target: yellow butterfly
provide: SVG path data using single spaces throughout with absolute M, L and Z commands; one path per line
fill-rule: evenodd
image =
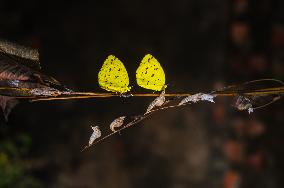
M 159 62 L 150 54 L 146 54 L 148 55 L 145 55 L 136 71 L 136 77 L 137 83 L 140 87 L 151 90 L 158 91 L 164 90 L 167 86 L 165 84 L 165 74 L 163 69 Z
M 98 74 L 98 78 L 99 86 L 103 89 L 113 92 L 126 93 L 124 92 L 130 91 L 131 87 L 128 87 L 129 83 L 129 79 L 127 71 L 125 67 L 121 61 L 113 55 L 109 55 L 105 61 L 104 62 Z

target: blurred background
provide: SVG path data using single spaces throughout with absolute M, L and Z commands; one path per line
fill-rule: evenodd
M 117 98 L 38 102 L 31 103 L 24 101 L 13 110 L 7 123 L 1 116 L 0 135 L 0 187 L 15 187 L 88 188 L 92 187 L 115 188 L 141 187 L 202 188 L 237 188 L 242 187 L 273 188 L 284 187 L 284 138 L 284 116 L 283 99 L 250 115 L 246 112 L 236 111 L 228 101 L 221 98 L 217 99 L 215 104 L 201 103 L 155 114 L 138 125 L 108 139 L 85 152 L 80 152 L 92 133 L 90 125 L 99 125 L 103 131 L 107 130 L 112 120 L 119 116 L 141 114 L 154 98 Z M 228 85 L 261 78 L 275 78 L 284 81 L 284 0 L 198 0 L 152 1 L 132 0 L 84 1 L 73 3 L 71 1 L 43 2 L 32 0 L 18 1 L 0 0 L 0 37 L 28 46 L 39 48 L 42 68 L 49 75 L 53 76 L 73 90 L 80 91 L 102 91 L 97 85 L 97 74 L 105 58 L 110 54 L 116 55 L 125 65 L 129 74 L 133 92 L 151 92 L 138 88 L 135 82 L 135 71 L 142 57 L 147 53 L 153 54 L 161 63 L 166 73 L 168 92 L 207 91 Z

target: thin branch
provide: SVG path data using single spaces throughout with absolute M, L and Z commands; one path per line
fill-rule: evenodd
M 163 110 L 169 109 L 172 108 L 184 106 L 185 105 L 178 106 L 180 105 L 169 105 L 171 106 L 166 106 L 152 110 L 152 111 L 146 114 L 138 116 L 132 121 L 128 123 L 127 124 L 116 131 L 109 134 L 105 136 L 100 139 L 99 139 L 90 145 L 85 146 L 81 151 L 83 152 L 84 151 L 90 147 L 97 144 L 110 137 L 120 132 L 125 129 L 129 128 L 135 125 L 139 125 L 137 124 L 146 118 L 150 116 L 156 112 Z
M 166 106 L 162 106 L 158 108 L 152 110 L 148 113 L 145 113 L 141 115 L 133 116 L 131 117 L 135 119 L 131 121 L 124 126 L 114 132 L 112 132 L 101 138 L 96 141 L 90 145 L 85 146 L 82 150 L 83 151 L 94 145 L 95 145 L 120 132 L 135 125 L 138 125 L 138 123 L 152 115 L 154 113 L 168 109 L 173 108 L 177 108 L 191 104 L 195 102 L 188 102 L 190 103 L 179 104 L 181 103 Z M 280 94 L 279 96 L 277 96 L 270 102 L 261 106 L 253 108 L 253 109 L 257 109 L 262 108 L 269 105 L 273 103 L 281 98 Z M 267 91 L 256 92 L 246 93 L 249 94 L 254 94 L 253 96 L 257 96 L 255 94 L 262 94 L 263 97 L 264 93 L 268 94 L 267 93 Z M 173 98 L 164 103 L 167 104 L 167 103 L 176 100 Z M 215 97 L 218 96 L 222 96 L 223 94 L 216 95 L 214 92 Z M 272 94 L 279 94 L 279 92 L 275 93 Z M 283 94 L 283 91 L 282 92 Z
M 81 99 L 99 98 L 104 97 L 120 97 L 124 95 L 113 93 L 105 93 L 85 92 L 72 92 L 67 95 L 50 96 L 46 97 L 38 97 L 40 96 L 34 97 L 30 97 L 32 101 L 41 101 L 60 100 Z M 284 87 L 274 87 L 272 88 L 268 88 L 256 90 L 253 90 L 242 92 L 242 95 L 249 96 L 269 95 L 274 94 L 284 94 Z M 236 96 L 240 94 L 238 91 L 216 91 L 215 90 L 214 95 L 221 97 L 229 97 Z M 194 94 L 194 92 L 188 92 L 186 93 L 166 93 L 165 96 L 168 97 L 185 97 Z M 155 97 L 159 96 L 159 93 L 134 93 L 130 96 L 137 97 Z

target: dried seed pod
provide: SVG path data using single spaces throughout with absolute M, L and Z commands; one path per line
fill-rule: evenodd
M 145 114 L 149 113 L 154 107 L 158 107 L 163 105 L 165 102 L 165 90 L 163 90 L 160 95 L 151 102 L 147 109 Z
M 214 103 L 215 103 L 214 100 L 214 99 L 216 96 L 217 95 L 208 94 L 204 94 L 204 93 L 200 96 L 200 100 L 204 101 L 208 101 Z
M 93 131 L 93 132 L 89 140 L 89 145 L 90 147 L 97 138 L 101 137 L 101 132 L 99 128 L 99 126 L 95 126 L 93 127 L 92 125 L 91 127 Z
M 194 103 L 196 103 L 200 101 L 206 101 L 213 102 L 214 104 L 214 99 L 215 95 L 208 94 L 202 93 L 196 93 L 198 94 L 191 95 L 186 97 L 182 99 L 178 105 L 179 106 L 184 105 L 191 102 Z
M 244 96 L 240 96 L 242 95 L 238 96 L 234 105 L 234 107 L 235 107 L 239 110 L 241 111 L 246 110 L 247 110 L 249 114 L 253 112 L 254 108 L 253 107 L 252 101 L 253 102 L 252 100 Z
M 116 132 L 115 128 L 117 128 L 121 126 L 122 124 L 123 126 L 124 120 L 126 117 L 127 116 L 122 116 L 117 118 L 110 124 L 110 128 L 112 132 Z
M 251 100 L 249 98 L 242 96 L 238 96 L 234 106 L 239 110 L 241 111 L 245 110 L 249 110 L 247 109 L 252 108 Z
M 191 95 L 186 97 L 182 99 L 178 105 L 180 106 L 185 104 L 191 102 L 195 103 L 199 101 L 199 99 L 200 93 L 196 93 L 198 94 Z

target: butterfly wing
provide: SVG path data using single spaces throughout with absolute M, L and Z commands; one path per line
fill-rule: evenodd
M 104 61 L 103 65 L 98 74 L 98 78 L 99 86 L 103 89 L 113 92 L 126 93 L 124 92 L 130 91 L 130 87 L 128 87 L 129 83 L 129 79 L 127 71 L 125 67 L 121 61 L 119 59 L 112 55 L 111 55 Z
M 136 71 L 136 75 L 137 83 L 140 87 L 156 91 L 160 91 L 164 89 L 165 89 L 166 85 L 165 84 L 165 74 L 163 69 L 159 62 L 151 55 L 149 54 L 147 54 L 142 60 L 137 70 Z

